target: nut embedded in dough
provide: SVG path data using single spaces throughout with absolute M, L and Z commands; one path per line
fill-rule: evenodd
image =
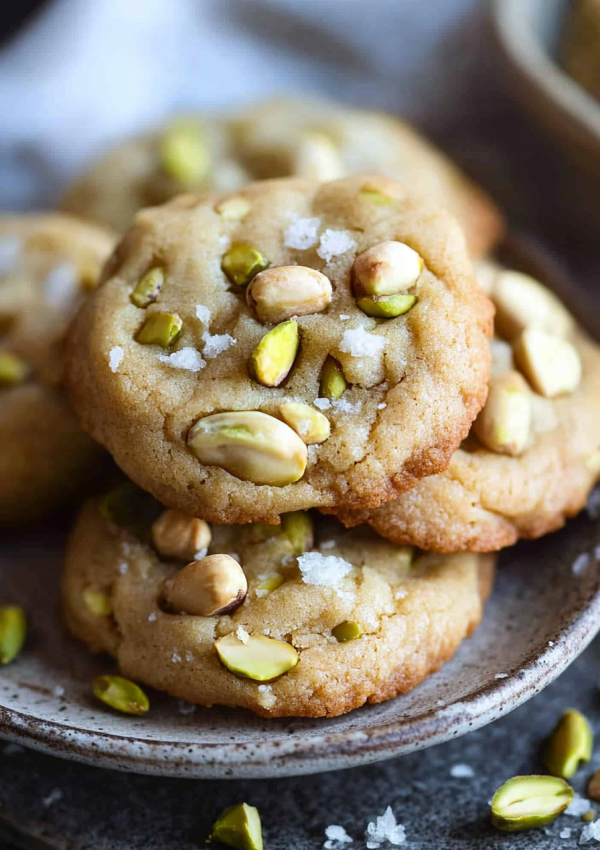
M 521 454 L 527 444 L 530 432 L 532 409 L 530 391 L 525 381 L 518 372 L 512 371 L 491 377 L 488 399 L 485 406 L 473 425 L 474 432 L 485 447 L 494 452 L 514 456 Z
M 516 361 L 535 391 L 548 398 L 554 398 L 559 395 L 573 392 L 580 384 L 582 374 L 580 357 L 576 348 L 569 342 L 557 336 L 531 328 L 524 331 L 516 343 L 513 350 Z
M 293 317 L 323 312 L 330 305 L 332 298 L 332 288 L 330 280 L 323 273 L 311 268 L 300 266 L 281 266 L 261 272 L 254 277 L 247 291 L 247 302 L 254 311 L 260 321 L 271 323 L 282 322 Z
M 192 560 L 200 550 L 208 548 L 212 537 L 210 527 L 205 521 L 188 516 L 175 510 L 165 510 L 152 525 L 152 536 L 154 544 L 159 553 L 165 557 L 183 560 Z
M 416 284 L 423 268 L 423 261 L 419 254 L 407 245 L 397 241 L 386 241 L 372 247 L 357 256 L 353 266 L 352 275 L 352 284 L 354 293 L 356 297 L 371 296 L 384 296 L 395 295 L 405 291 Z
M 243 570 L 235 559 L 225 554 L 214 554 L 193 562 L 167 577 L 162 584 L 161 597 L 166 608 L 175 613 L 184 613 L 194 616 L 208 617 L 230 613 L 242 604 L 247 594 L 247 580 Z

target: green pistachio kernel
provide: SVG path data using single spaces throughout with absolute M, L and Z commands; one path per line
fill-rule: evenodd
M 586 812 L 586 813 L 582 815 L 581 820 L 586 823 L 594 820 L 596 815 L 596 814 L 595 810 L 591 809 Z
M 345 642 L 352 641 L 361 637 L 363 633 L 359 624 L 352 621 L 344 621 L 332 629 L 332 634 L 338 642 Z
M 406 313 L 413 307 L 417 300 L 417 296 L 411 295 L 399 294 L 390 296 L 368 296 L 361 298 L 357 301 L 357 306 L 367 315 L 378 318 L 394 318 Z
M 593 733 L 587 720 L 578 710 L 570 709 L 564 712 L 547 743 L 544 758 L 547 769 L 553 775 L 567 779 L 573 776 L 578 769 L 581 762 L 589 762 L 591 758 L 593 745 Z
M 29 367 L 27 363 L 19 357 L 7 351 L 0 351 L 0 387 L 5 387 L 16 386 L 24 381 L 29 371 Z
M 340 398 L 347 387 L 347 383 L 341 366 L 337 360 L 330 355 L 328 355 L 322 367 L 320 379 L 320 396 L 331 400 L 335 400 Z
M 106 520 L 122 528 L 126 528 L 139 536 L 145 537 L 149 536 L 152 523 L 159 517 L 163 510 L 162 505 L 151 496 L 131 482 L 125 481 L 105 493 L 99 498 L 98 507 L 101 516 Z
M 162 167 L 167 174 L 183 186 L 191 186 L 198 183 L 206 176 L 209 166 L 209 155 L 201 127 L 198 123 L 188 119 L 175 121 L 166 130 L 163 135 L 160 146 L 160 157 Z
M 238 243 L 233 245 L 222 257 L 221 268 L 231 283 L 240 286 L 245 286 L 260 272 L 269 267 L 270 261 L 254 247 L 244 244 Z
M 262 682 L 270 681 L 281 676 L 296 666 L 300 660 L 296 649 L 286 642 L 262 635 L 249 635 L 244 642 L 237 637 L 236 633 L 231 633 L 215 641 L 215 647 L 221 661 L 227 669 L 239 676 Z
M 103 591 L 93 587 L 88 587 L 82 592 L 83 601 L 90 612 L 97 616 L 106 617 L 112 613 L 112 603 L 109 594 Z
M 130 301 L 137 307 L 144 308 L 156 300 L 164 283 L 165 277 L 164 270 L 158 266 L 152 268 L 140 279 L 135 288 L 130 295 Z
M 304 511 L 294 511 L 282 515 L 281 520 L 282 528 L 292 547 L 294 555 L 299 556 L 312 549 L 314 542 L 314 531 L 312 519 L 308 513 Z
M 0 606 L 0 664 L 5 665 L 14 660 L 20 652 L 24 644 L 26 636 L 26 618 L 23 609 L 19 606 Z
M 118 711 L 129 714 L 141 716 L 147 713 L 149 709 L 149 701 L 147 696 L 138 685 L 120 676 L 112 675 L 102 675 L 96 677 L 93 682 L 93 693 L 101 701 Z
M 393 201 L 392 197 L 384 193 L 372 185 L 366 184 L 359 190 L 359 196 L 363 199 L 379 206 L 389 206 Z
M 148 316 L 135 338 L 138 343 L 145 345 L 157 345 L 166 349 L 175 341 L 181 332 L 183 322 L 178 314 L 166 313 L 161 313 L 157 312 Z
M 275 573 L 274 575 L 270 576 L 265 580 L 256 588 L 258 597 L 262 597 L 268 595 L 276 590 L 283 584 L 285 580 L 283 576 Z
M 218 818 L 213 827 L 208 842 L 216 841 L 239 850 L 263 850 L 263 844 L 261 824 L 259 813 L 256 808 L 244 803 L 226 808 Z
M 516 831 L 541 827 L 551 822 L 567 808 L 573 799 L 573 789 L 560 777 L 533 775 L 531 776 L 516 776 L 504 783 L 495 793 L 491 803 L 492 823 L 496 828 L 505 831 Z
M 258 543 L 276 537 L 280 533 L 281 527 L 277 525 L 256 522 L 249 525 L 249 538 L 252 543 Z
M 250 358 L 249 369 L 251 376 L 258 382 L 266 386 L 272 387 L 279 386 L 285 379 L 293 366 L 299 347 L 299 332 L 297 323 L 291 320 L 279 324 L 264 336 L 254 350 Z

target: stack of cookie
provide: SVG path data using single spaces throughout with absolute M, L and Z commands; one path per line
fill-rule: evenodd
M 562 304 L 536 280 L 481 260 L 501 234 L 501 219 L 490 202 L 435 151 L 395 119 L 329 108 L 277 103 L 255 108 L 246 116 L 203 124 L 187 119 L 111 153 L 66 193 L 68 209 L 120 225 L 131 204 L 166 200 L 178 190 L 202 188 L 138 213 L 73 321 L 66 344 L 65 383 L 84 431 L 106 448 L 127 477 L 85 504 L 68 543 L 63 585 L 64 610 L 70 629 L 93 650 L 111 653 L 125 676 L 198 704 L 240 706 L 266 716 L 333 716 L 404 693 L 440 667 L 479 623 L 493 576 L 493 550 L 551 531 L 582 507 L 600 472 L 600 350 L 579 330 Z

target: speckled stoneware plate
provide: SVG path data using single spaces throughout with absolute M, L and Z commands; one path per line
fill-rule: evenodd
M 492 721 L 536 694 L 565 668 L 589 642 L 600 626 L 600 561 L 600 528 L 585 515 L 573 521 L 568 530 L 534 544 L 523 544 L 503 555 L 494 594 L 488 604 L 484 623 L 453 660 L 412 693 L 378 706 L 366 707 L 341 718 L 329 720 L 263 720 L 238 710 L 198 709 L 192 714 L 182 714 L 177 700 L 153 692 L 151 714 L 141 719 L 116 715 L 96 702 L 89 691 L 93 675 L 115 669 L 110 659 L 90 656 L 64 632 L 59 619 L 57 584 L 64 530 L 37 530 L 21 535 L 4 532 L 0 560 L 0 599 L 18 600 L 29 612 L 31 627 L 27 647 L 20 660 L 0 672 L 0 735 L 63 757 L 135 772 L 194 777 L 254 777 L 318 772 L 373 762 L 429 746 L 460 735 Z M 572 565 L 581 553 L 591 553 L 582 568 L 576 576 Z

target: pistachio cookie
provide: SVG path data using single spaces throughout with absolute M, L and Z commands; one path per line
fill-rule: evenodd
M 234 196 L 185 196 L 169 204 L 140 212 L 105 271 L 104 282 L 82 308 L 70 334 L 67 378 L 72 400 L 86 430 L 107 448 L 128 476 L 166 505 L 213 522 L 277 521 L 280 513 L 317 506 L 374 507 L 415 485 L 419 479 L 444 469 L 485 400 L 490 357 L 487 336 L 491 331 L 491 304 L 476 283 L 458 226 L 447 214 L 407 195 L 402 187 L 384 178 L 355 176 L 326 184 L 292 179 L 256 183 Z
M 123 675 L 196 704 L 244 707 L 264 716 L 336 716 L 365 704 L 382 702 L 410 690 L 449 659 L 481 620 L 483 605 L 493 581 L 493 556 L 424 554 L 389 543 L 364 527 L 348 533 L 333 519 L 318 518 L 314 529 L 309 513 L 288 513 L 281 526 L 214 526 L 150 504 L 147 496 L 127 483 L 119 490 L 87 502 L 72 532 L 67 549 L 63 586 L 64 611 L 69 629 L 94 651 L 107 651 L 117 659 Z
M 345 108 L 331 103 L 275 100 L 255 104 L 240 114 L 177 119 L 163 129 L 122 143 L 99 159 L 90 170 L 67 188 L 61 205 L 67 211 L 103 222 L 121 231 L 128 227 L 139 208 L 162 203 L 184 191 L 235 191 L 253 180 L 292 176 L 323 180 L 336 179 L 350 173 L 373 171 L 403 182 L 410 190 L 428 197 L 432 202 L 451 211 L 462 224 L 472 253 L 480 257 L 498 241 L 503 229 L 500 213 L 481 189 L 469 180 L 452 162 L 409 126 L 389 115 Z
M 562 52 L 565 69 L 578 83 L 595 97 L 600 100 L 600 0 L 576 0 L 570 7 L 562 48 Z
M 480 275 L 496 305 L 496 336 L 492 343 L 492 375 L 487 403 L 475 422 L 470 437 L 454 455 L 446 472 L 422 481 L 416 488 L 373 512 L 342 513 L 341 519 L 348 525 L 366 521 L 387 539 L 443 552 L 496 550 L 513 544 L 520 538 L 537 538 L 562 526 L 567 518 L 581 510 L 600 474 L 600 348 L 579 329 L 570 313 L 552 293 L 530 276 L 488 265 Z
M 101 266 L 114 244 L 114 237 L 103 229 L 63 215 L 0 216 L 0 523 L 16 523 L 38 518 L 80 488 L 97 466 L 100 451 L 80 428 L 61 387 L 62 369 L 61 348 L 67 325 L 84 290 L 94 285 Z

